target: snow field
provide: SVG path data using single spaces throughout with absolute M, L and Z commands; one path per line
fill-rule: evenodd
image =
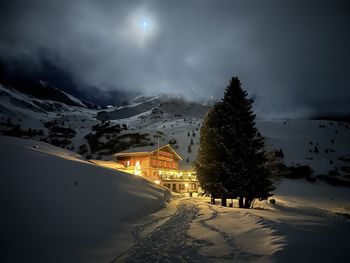
M 132 244 L 131 227 L 131 222 L 139 217 L 156 211 L 163 207 L 170 195 L 169 191 L 164 188 L 149 182 L 141 178 L 96 166 L 81 160 L 77 154 L 43 143 L 29 140 L 0 136 L 1 179 L 0 190 L 0 201 L 2 210 L 1 225 L 2 262 L 51 262 L 53 258 L 58 262 L 107 262 Z

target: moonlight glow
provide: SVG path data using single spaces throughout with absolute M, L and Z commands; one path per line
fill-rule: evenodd
M 159 30 L 155 16 L 148 10 L 144 8 L 141 8 L 136 10 L 129 15 L 127 19 L 127 24 L 125 30 L 127 30 L 127 36 L 129 41 L 141 47 L 144 47 L 150 43 L 157 35 Z

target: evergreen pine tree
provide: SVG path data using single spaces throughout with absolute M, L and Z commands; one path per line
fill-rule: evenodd
M 200 145 L 195 165 L 198 178 L 204 190 L 212 195 L 216 197 L 221 197 L 223 201 L 227 198 L 238 197 L 240 207 L 250 208 L 254 199 L 265 199 L 272 195 L 269 193 L 274 189 L 270 175 L 267 156 L 264 147 L 264 141 L 257 129 L 254 122 L 255 116 L 252 110 L 252 100 L 247 98 L 247 92 L 242 89 L 240 80 L 236 77 L 231 80 L 225 91 L 224 98 L 210 109 L 206 116 L 201 129 L 200 138 Z
M 319 153 L 319 150 L 317 146 L 314 147 L 314 152 L 317 153 Z
M 202 188 L 213 197 L 220 197 L 225 191 L 222 183 L 220 169 L 220 148 L 216 147 L 219 142 L 219 138 L 215 126 L 215 120 L 217 113 L 214 105 L 208 112 L 202 124 L 200 135 L 200 145 L 195 162 L 195 168 L 198 179 Z
M 188 145 L 187 152 L 190 153 L 192 152 L 191 145 Z

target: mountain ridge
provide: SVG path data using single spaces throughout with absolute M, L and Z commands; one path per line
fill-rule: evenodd
M 195 159 L 198 148 L 201 125 L 209 106 L 189 101 L 177 96 L 163 95 L 150 97 L 144 96 L 139 96 L 120 106 L 116 106 L 105 109 L 92 109 L 85 107 L 67 105 L 61 102 L 43 100 L 26 95 L 11 88 L 0 86 L 0 133 L 7 135 L 43 141 L 78 153 L 87 159 L 100 159 L 111 160 L 113 154 L 130 148 L 153 145 L 157 145 L 158 137 L 161 145 L 170 144 L 184 158 L 180 163 L 181 169 L 192 169 L 192 164 Z M 341 178 L 350 179 L 350 168 L 346 158 L 349 154 L 350 144 L 350 126 L 343 122 L 319 120 L 273 119 L 271 120 L 255 120 L 260 132 L 265 138 L 265 142 L 269 151 L 273 152 L 281 149 L 284 153 L 283 161 L 285 165 L 297 167 L 308 166 L 313 170 L 315 176 L 333 174 Z

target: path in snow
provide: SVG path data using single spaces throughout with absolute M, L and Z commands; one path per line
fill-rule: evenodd
M 226 228 L 216 226 L 215 220 L 221 220 L 227 211 L 220 211 L 207 203 L 195 198 L 191 199 L 185 199 L 180 201 L 174 214 L 170 216 L 162 217 L 157 220 L 140 225 L 134 227 L 132 234 L 137 243 L 124 253 L 111 262 L 217 262 L 255 261 L 263 258 L 265 255 L 247 252 L 242 250 L 240 246 L 236 244 L 233 236 L 227 232 Z M 143 230 L 153 224 L 160 225 L 143 238 L 140 237 Z M 233 227 L 237 222 L 225 219 L 229 228 Z M 247 214 L 236 212 L 238 218 L 245 218 Z
M 167 221 L 141 240 L 121 257 L 114 260 L 113 262 L 202 262 L 205 258 L 197 253 L 197 249 L 199 246 L 204 245 L 202 241 L 189 236 L 187 233 L 191 223 L 198 215 L 199 210 L 195 203 L 190 200 L 182 200 L 179 204 L 175 213 Z
M 211 259 L 215 262 L 219 262 L 223 260 L 226 262 L 230 261 L 243 260 L 248 261 L 262 259 L 264 255 L 253 253 L 248 253 L 243 251 L 235 242 L 234 238 L 228 233 L 218 227 L 215 226 L 215 224 L 206 223 L 218 218 L 219 213 L 213 206 L 206 204 L 206 205 L 211 212 L 211 216 L 206 219 L 200 219 L 199 222 L 204 226 L 206 231 L 212 231 L 218 234 L 222 240 L 230 249 L 225 254 L 217 255 L 210 255 L 207 259 Z M 231 222 L 231 226 L 234 227 L 234 223 L 238 222 Z

